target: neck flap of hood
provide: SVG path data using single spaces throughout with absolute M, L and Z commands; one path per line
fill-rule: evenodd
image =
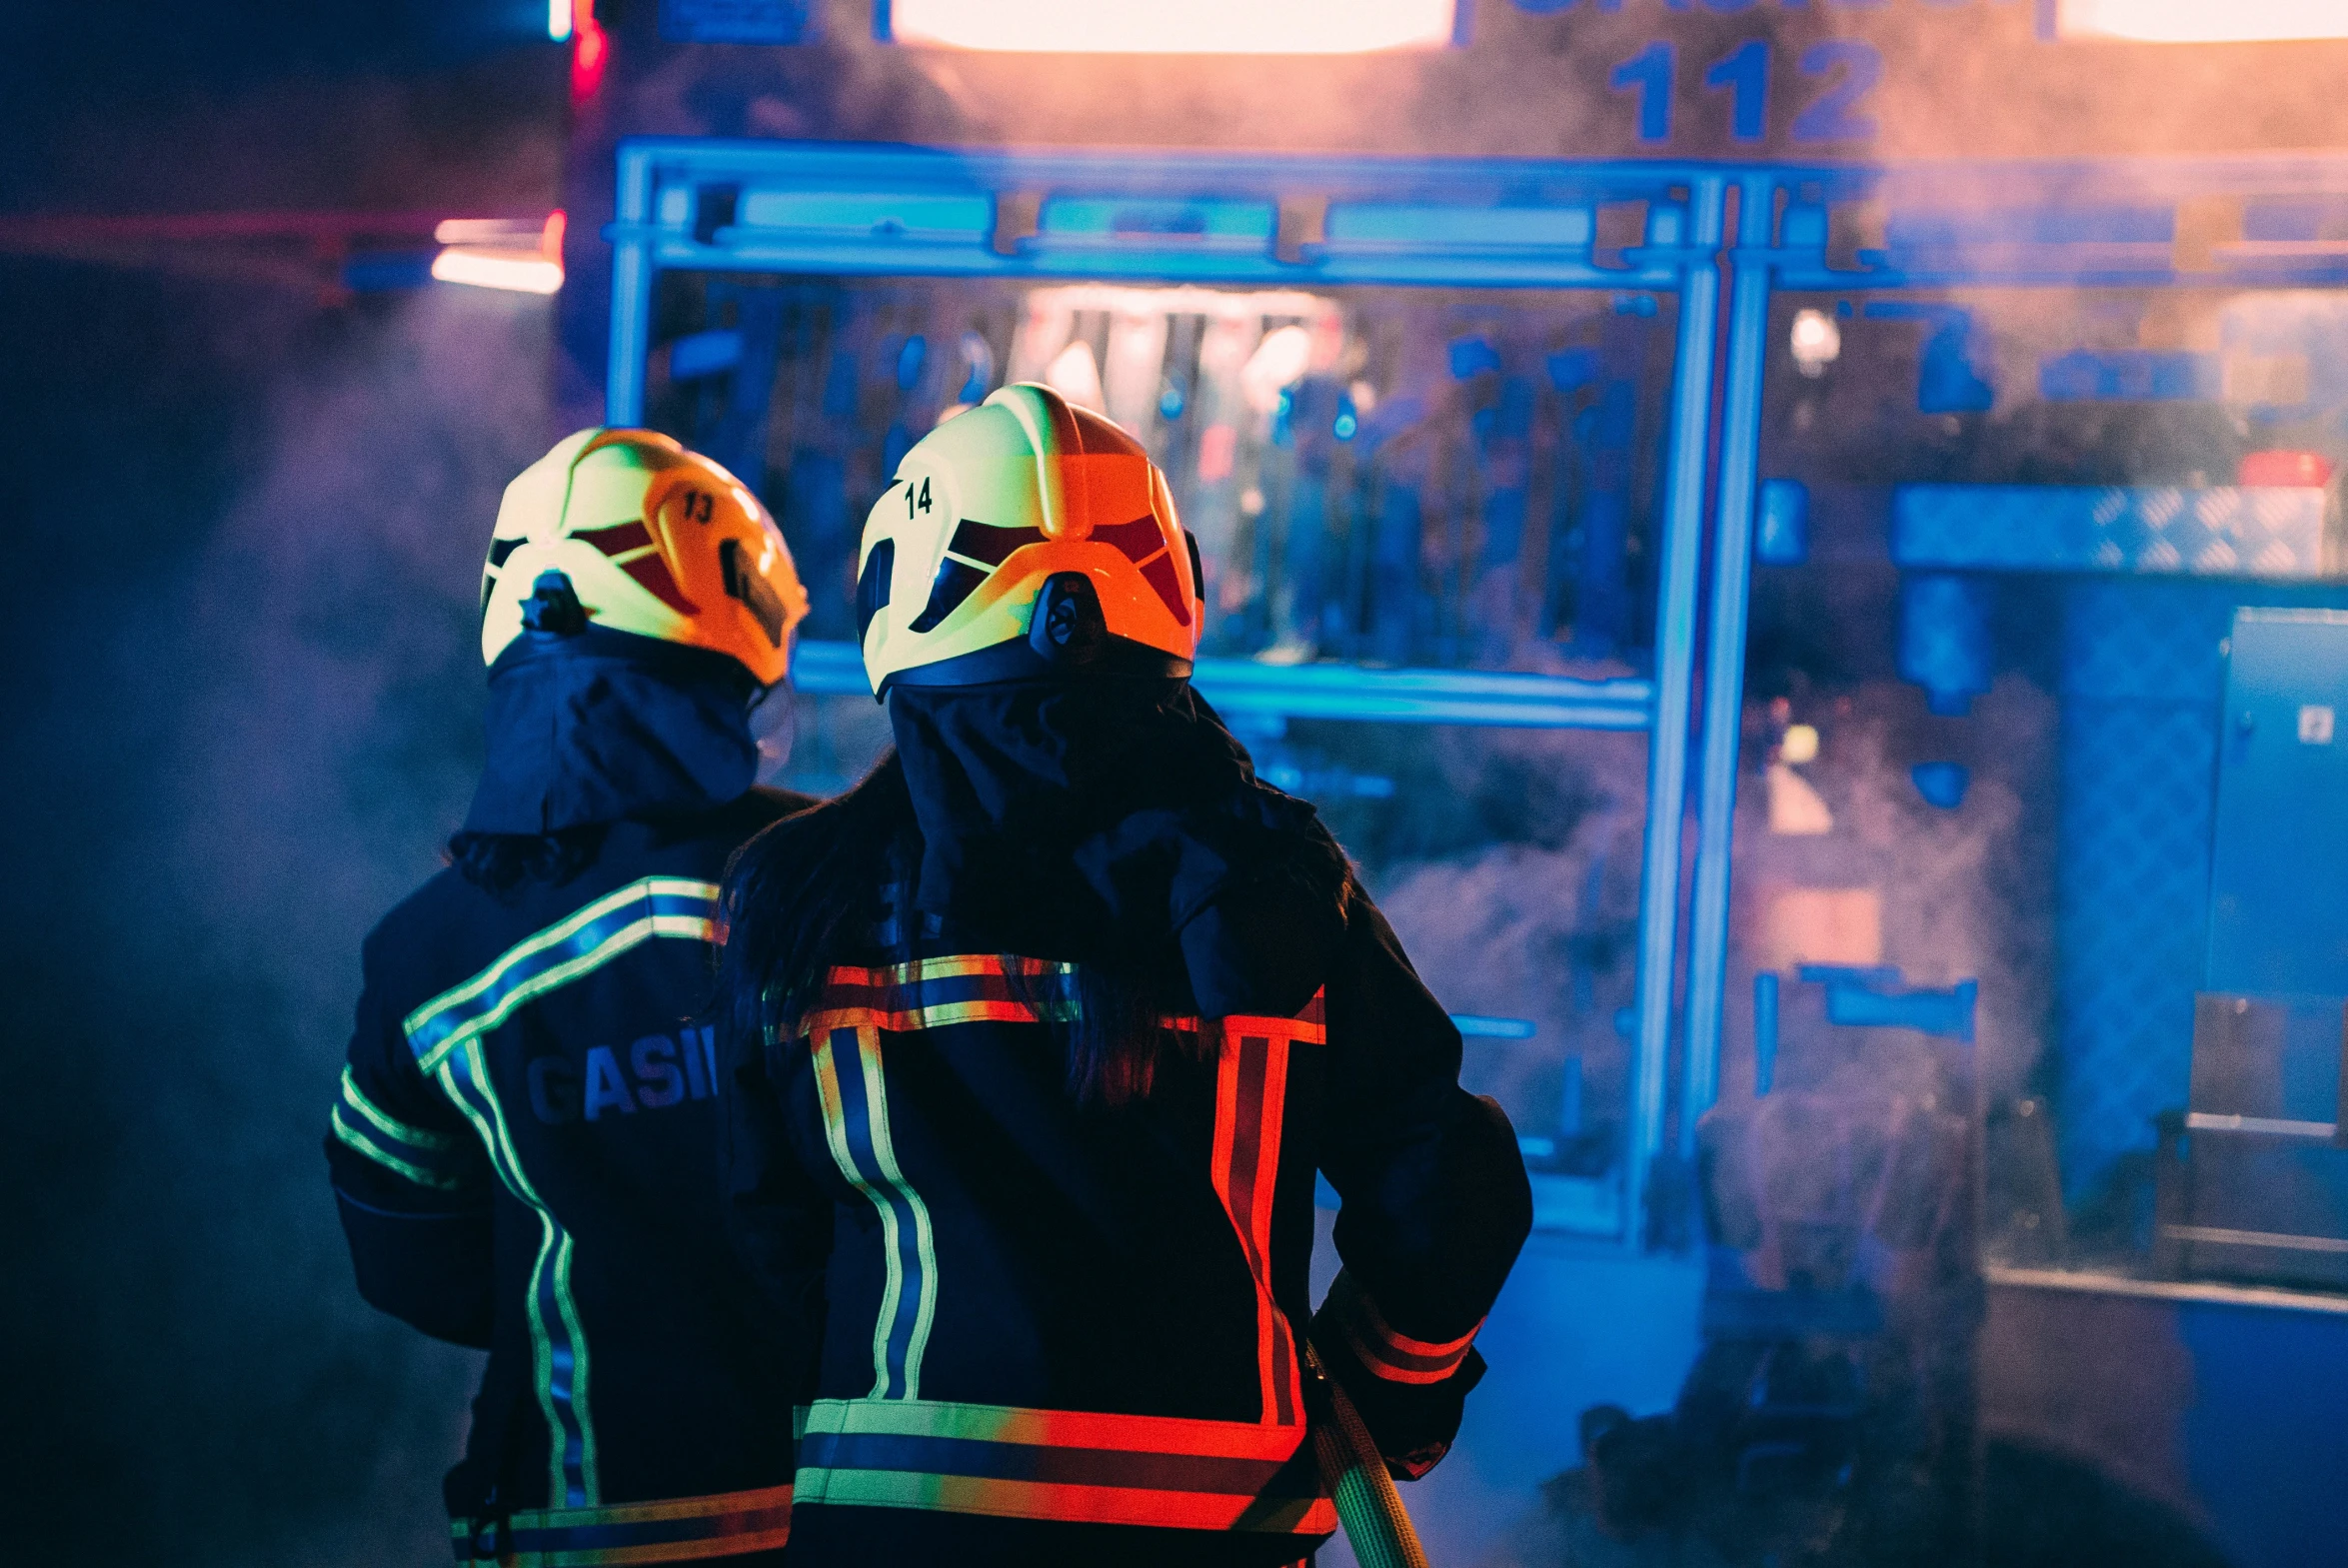
M 1189 997 L 1204 1015 L 1291 1014 L 1308 1001 L 1342 926 L 1349 865 L 1310 805 L 1258 782 L 1245 750 L 1184 680 L 1096 677 L 951 690 L 896 687 L 888 708 L 924 842 L 915 904 L 1024 954 L 1112 965 L 1137 975 L 1186 979 Z
M 631 817 L 690 812 L 738 799 L 754 783 L 758 758 L 747 713 L 756 683 L 735 661 L 713 653 L 592 626 L 578 635 L 556 638 L 525 632 L 489 670 L 488 762 L 464 825 L 468 832 L 536 834 Z

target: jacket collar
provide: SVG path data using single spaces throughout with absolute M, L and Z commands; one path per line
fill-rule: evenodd
M 742 666 L 722 655 L 593 626 L 568 638 L 525 632 L 490 667 L 486 766 L 464 825 L 471 832 L 537 834 L 599 822 L 707 809 L 738 798 L 756 781 L 757 755 L 747 712 L 757 687 Z

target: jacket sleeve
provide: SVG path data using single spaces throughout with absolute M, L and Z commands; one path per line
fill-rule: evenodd
M 790 1372 L 798 1404 L 812 1399 L 826 1316 L 825 1273 L 832 1250 L 834 1207 L 830 1194 L 808 1174 L 789 1132 L 787 1051 L 804 1047 L 760 1044 L 729 1028 L 726 1070 L 721 1077 L 724 1106 L 723 1164 L 729 1234 L 738 1257 L 778 1322 L 775 1342 L 792 1347 L 797 1357 Z
M 1530 1191 L 1512 1128 L 1495 1102 L 1467 1094 L 1458 1084 L 1461 1039 L 1444 1010 L 1419 980 L 1387 923 L 1364 893 L 1355 892 L 1324 996 L 1332 1072 L 1321 1167 L 1341 1199 L 1333 1236 L 1342 1266 L 1312 1324 L 1311 1337 L 1330 1373 L 1345 1387 L 1397 1478 L 1422 1476 L 1447 1452 L 1483 1363 L 1471 1344 L 1531 1227 Z
M 423 1075 L 408 1045 L 401 1018 L 391 1010 L 382 980 L 379 930 L 363 951 L 364 978 L 355 1027 L 325 1143 L 330 1175 L 361 1294 L 369 1303 L 435 1337 L 482 1349 L 490 1344 L 494 1311 L 491 1212 L 493 1178 L 479 1137 L 446 1095 Z

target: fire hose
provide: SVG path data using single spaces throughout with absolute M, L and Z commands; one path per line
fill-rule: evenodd
M 1384 1460 L 1342 1384 L 1329 1374 L 1315 1348 L 1305 1343 L 1305 1361 L 1326 1399 L 1325 1415 L 1311 1424 L 1317 1462 L 1360 1568 L 1429 1568 L 1428 1560 Z

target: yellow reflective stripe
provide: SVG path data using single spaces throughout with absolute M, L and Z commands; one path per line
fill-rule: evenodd
M 547 1324 L 540 1285 L 547 1272 L 551 1255 L 555 1254 L 562 1231 L 549 1212 L 541 1208 L 542 1240 L 534 1259 L 527 1290 L 527 1314 L 532 1336 L 534 1372 L 533 1384 L 547 1428 L 549 1440 L 549 1498 L 568 1499 L 571 1491 L 567 1465 L 568 1434 L 556 1391 L 553 1340 Z
M 786 1546 L 790 1534 L 788 1524 L 765 1532 L 719 1536 L 699 1541 L 547 1551 L 516 1551 L 499 1555 L 495 1560 L 497 1568 L 634 1568 L 638 1565 L 726 1559 L 753 1552 L 780 1550 Z
M 1026 958 L 1011 960 L 995 954 L 955 954 L 912 960 L 876 968 L 836 966 L 828 972 L 825 989 L 800 1022 L 802 1034 L 840 1027 L 906 1032 L 983 1021 L 1024 1023 L 1074 1020 L 1079 1014 L 1077 999 L 1068 985 L 1076 973 L 1074 964 Z M 1045 980 L 1058 983 L 1057 994 L 1049 987 L 1030 988 Z M 956 981 L 978 982 L 957 987 Z
M 798 1506 L 876 1505 L 1024 1518 L 1230 1532 L 1325 1534 L 1336 1524 L 1301 1426 L 907 1400 L 816 1400 L 799 1447 L 794 1499 Z
M 446 1190 L 460 1189 L 465 1184 L 461 1178 L 440 1174 L 391 1153 L 345 1119 L 342 1106 L 332 1107 L 330 1119 L 331 1129 L 339 1141 L 417 1185 Z
M 956 954 L 914 959 L 861 972 L 876 977 L 883 983 L 904 984 L 929 979 L 950 978 L 981 974 L 1007 974 L 1013 971 L 1002 954 Z M 1016 959 L 1017 970 L 1028 977 L 1040 977 L 1047 974 L 1072 975 L 1077 970 L 1074 962 L 1027 958 Z
M 403 1023 L 422 1070 L 437 1081 L 478 1132 L 502 1181 L 542 1218 L 542 1240 L 532 1269 L 528 1307 L 537 1390 L 550 1438 L 550 1496 L 592 1505 L 600 1499 L 600 1461 L 588 1400 L 592 1369 L 584 1326 L 572 1286 L 575 1240 L 530 1183 L 493 1084 L 481 1040 L 525 1003 L 580 977 L 656 935 L 715 940 L 716 883 L 684 878 L 648 876 L 595 900 L 512 948 L 479 974 L 412 1011 Z M 528 966 L 575 937 L 593 941 L 593 945 L 535 973 Z M 641 905 L 648 911 L 605 933 L 589 927 Z M 653 900 L 685 901 L 695 909 L 659 908 Z M 468 1003 L 483 1004 L 468 1016 Z M 575 1465 L 571 1435 L 577 1433 Z
M 518 966 L 550 948 L 558 946 L 598 920 L 631 904 L 655 897 L 699 898 L 714 904 L 720 890 L 714 882 L 650 876 L 589 903 L 556 924 L 519 943 L 475 977 L 423 1004 L 408 1015 L 403 1025 L 412 1042 L 439 1015 L 493 991 Z M 466 1038 L 494 1029 L 524 1003 L 598 966 L 654 935 L 715 940 L 715 922 L 705 915 L 654 913 L 635 920 L 598 943 L 594 948 L 517 984 L 487 1010 L 432 1044 L 419 1061 L 428 1074 Z
M 587 1347 L 571 1289 L 569 1236 L 527 1178 L 490 1078 L 480 1039 L 477 1035 L 462 1040 L 467 1076 L 477 1088 L 487 1115 L 466 1096 L 453 1064 L 445 1055 L 437 1071 L 444 1091 L 474 1125 L 492 1155 L 493 1166 L 514 1195 L 537 1212 L 542 1222 L 542 1241 L 533 1266 L 526 1303 L 533 1348 L 534 1382 L 549 1434 L 550 1497 L 566 1498 L 571 1490 L 565 1463 L 566 1425 L 556 1400 L 553 1340 L 545 1316 L 540 1287 L 551 1264 L 558 1311 L 569 1334 L 574 1357 L 571 1407 L 581 1432 L 584 1503 L 595 1504 L 601 1494 L 595 1431 L 584 1398 Z
M 552 1336 L 545 1322 L 538 1286 L 552 1258 L 552 1281 L 558 1311 L 568 1335 L 574 1357 L 571 1408 L 581 1434 L 583 1503 L 593 1505 L 600 1499 L 596 1440 L 586 1398 L 588 1352 L 571 1287 L 572 1238 L 527 1179 L 500 1101 L 492 1087 L 485 1053 L 478 1033 L 465 1041 L 466 1059 L 494 1119 L 494 1146 L 502 1151 L 504 1163 L 512 1170 L 519 1195 L 540 1213 L 545 1234 L 533 1274 L 530 1301 L 541 1401 L 550 1422 L 551 1497 L 564 1498 L 570 1490 L 565 1463 L 565 1426 L 556 1407 Z
M 789 1504 L 793 1488 L 788 1484 L 775 1487 L 681 1498 L 603 1505 L 594 1507 L 519 1510 L 507 1517 L 514 1529 L 579 1528 L 685 1520 L 751 1512 Z M 461 1521 L 452 1528 L 460 1531 L 466 1527 Z
M 360 1088 L 350 1067 L 345 1065 L 341 1080 L 343 1099 L 354 1110 L 388 1136 L 429 1151 L 455 1149 L 458 1140 L 447 1134 L 417 1127 L 394 1118 L 373 1103 Z
M 934 1438 L 963 1442 L 989 1442 L 1096 1452 L 1128 1452 L 1276 1460 L 1291 1456 L 1305 1435 L 1301 1423 L 1284 1426 L 1252 1421 L 1007 1406 L 957 1401 L 921 1400 L 817 1399 L 805 1410 L 803 1435 L 857 1435 Z
M 552 1384 L 552 1347 L 541 1313 L 537 1282 L 556 1228 L 552 1216 L 538 1199 L 518 1161 L 509 1162 L 509 1150 L 501 1144 L 500 1126 L 474 1104 L 458 1081 L 454 1064 L 444 1058 L 437 1071 L 444 1091 L 473 1124 L 490 1152 L 496 1173 L 515 1195 L 537 1212 L 542 1222 L 542 1241 L 532 1269 L 526 1304 L 533 1351 L 533 1382 L 550 1437 L 551 1497 L 562 1498 L 568 1493 L 562 1466 L 564 1442 L 562 1421 L 554 1403 Z M 481 1099 L 495 1111 L 498 1103 L 484 1084 Z M 469 1073 L 480 1053 L 476 1050 L 466 1056 Z
M 651 915 L 628 924 L 590 951 L 531 978 L 501 997 L 497 1005 L 434 1047 L 423 1059 L 426 1071 L 464 1041 L 494 1029 L 527 1002 L 597 968 L 653 936 L 678 936 L 713 941 L 715 932 L 713 921 L 698 916 Z
M 886 1266 L 884 1290 L 875 1321 L 873 1351 L 876 1376 L 873 1398 L 886 1396 L 890 1381 L 888 1348 L 904 1287 L 897 1206 L 876 1190 L 860 1168 L 848 1141 L 845 1110 L 838 1079 L 838 1068 L 829 1030 L 815 1037 L 813 1057 L 828 1146 L 844 1176 L 873 1202 L 883 1222 L 883 1252 Z M 859 1029 L 860 1057 L 862 1033 Z
M 597 1439 L 590 1406 L 591 1361 L 588 1341 L 572 1285 L 575 1237 L 565 1229 L 558 1249 L 552 1282 L 559 1311 L 567 1331 L 572 1354 L 571 1403 L 581 1438 L 581 1468 L 584 1502 L 592 1504 L 600 1500 L 600 1469 Z
M 938 1270 L 932 1222 L 925 1202 L 905 1177 L 895 1158 L 878 1034 L 859 1033 L 859 1052 L 863 1065 L 871 1145 L 882 1175 L 911 1209 L 920 1274 L 917 1314 L 904 1360 L 905 1399 L 918 1399 L 921 1366 L 935 1318 Z
M 927 1206 L 902 1171 L 893 1151 L 880 1032 L 870 1027 L 852 1031 L 858 1058 L 853 1078 L 845 1078 L 832 1032 L 817 1037 L 813 1052 L 828 1145 L 843 1175 L 871 1201 L 882 1217 L 885 1272 L 883 1294 L 874 1325 L 875 1398 L 918 1398 L 920 1369 L 936 1313 L 938 1264 L 933 1225 Z M 908 1301 L 908 1233 L 911 1243 L 912 1298 Z
M 794 1488 L 789 1485 L 703 1496 L 599 1506 L 522 1510 L 495 1520 L 453 1519 L 450 1530 L 460 1563 L 494 1562 L 501 1568 L 614 1568 L 627 1564 L 707 1560 L 781 1548 L 786 1543 Z M 582 1535 L 596 1544 L 576 1544 Z
M 406 1028 L 412 1033 L 436 1013 L 453 1004 L 473 998 L 492 987 L 508 970 L 534 953 L 557 944 L 601 916 L 649 894 L 716 898 L 719 890 L 715 883 L 690 879 L 650 877 L 636 881 L 582 907 L 569 916 L 520 943 L 475 977 L 427 1002 L 409 1015 Z

